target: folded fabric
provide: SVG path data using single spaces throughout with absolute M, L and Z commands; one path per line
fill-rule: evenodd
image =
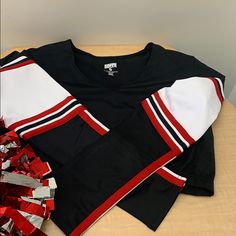
M 55 196 L 55 210 L 52 214 L 53 221 L 68 235 L 80 235 L 112 207 L 116 204 L 142 221 L 153 230 L 157 228 L 181 191 L 197 195 L 213 195 L 214 163 L 213 141 L 210 127 L 219 114 L 224 98 L 223 92 L 224 76 L 203 64 L 194 58 L 177 52 L 165 50 L 158 45 L 149 42 L 143 50 L 136 53 L 124 56 L 106 57 L 97 57 L 75 48 L 70 40 L 68 40 L 36 49 L 29 49 L 20 53 L 14 52 L 1 61 L 1 74 L 2 84 L 1 88 L 2 116 L 7 128 L 16 131 L 19 136 L 31 144 L 34 149 L 44 160 L 49 162 L 58 187 Z M 200 157 L 199 150 L 206 144 L 211 144 L 205 152 L 206 159 Z M 83 76 L 82 71 L 88 69 L 91 65 L 90 78 Z M 80 58 L 80 72 L 75 66 L 75 55 Z M 107 78 L 98 77 L 103 65 Z M 141 76 L 135 76 L 139 72 L 138 65 L 142 68 Z M 128 72 L 131 79 L 124 80 Z M 159 71 L 157 77 L 155 70 Z

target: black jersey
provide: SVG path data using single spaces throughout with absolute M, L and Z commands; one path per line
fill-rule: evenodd
M 211 125 L 217 117 L 224 99 L 223 89 L 224 76 L 201 62 L 194 57 L 180 52 L 166 49 L 150 41 L 141 51 L 127 55 L 115 56 L 96 56 L 75 47 L 70 39 L 36 48 L 31 48 L 20 52 L 14 52 L 1 60 L 2 84 L 1 88 L 2 116 L 8 129 L 15 130 L 19 136 L 31 144 L 37 154 L 49 163 L 58 186 L 55 197 L 55 210 L 52 216 L 53 221 L 68 235 L 79 235 L 86 230 L 113 206 L 117 205 L 139 219 L 154 230 L 158 227 L 180 192 L 196 195 L 214 195 L 213 183 L 215 171 L 214 164 L 214 149 Z

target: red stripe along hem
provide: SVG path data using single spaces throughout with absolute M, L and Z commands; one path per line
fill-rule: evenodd
M 94 223 L 112 207 L 117 203 L 136 187 L 142 182 L 159 169 L 166 164 L 178 156 L 181 152 L 169 136 L 156 119 L 148 104 L 146 100 L 142 101 L 142 105 L 150 120 L 158 132 L 166 142 L 172 150 L 153 162 L 141 171 L 129 181 L 125 184 L 113 194 L 104 202 L 98 207 L 74 229 L 70 236 L 77 236 L 83 233 Z M 169 173 L 164 173 L 165 177 L 169 179 L 176 184 L 180 185 L 183 182 L 177 182 L 177 180 L 171 177 Z M 165 171 L 161 171 L 162 175 Z
M 82 234 L 84 232 L 103 215 L 130 192 L 142 182 L 146 179 L 151 175 L 156 172 L 159 168 L 167 163 L 173 159 L 177 156 L 177 153 L 176 153 L 171 150 L 155 161 L 153 162 L 141 171 L 135 176 L 125 184 L 113 194 L 104 202 L 98 207 L 84 220 L 76 227 L 70 235 L 71 236 L 78 236 Z

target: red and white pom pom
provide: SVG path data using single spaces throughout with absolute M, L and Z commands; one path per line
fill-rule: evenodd
M 42 162 L 40 158 L 35 154 L 30 146 L 21 147 L 19 139 L 16 133 L 12 131 L 0 136 L 0 215 L 0 235 L 4 235 L 11 236 L 15 235 L 36 236 L 43 236 L 47 235 L 40 230 L 42 224 L 44 220 L 48 220 L 52 211 L 54 210 L 54 197 L 56 186 L 55 178 L 45 178 L 45 176 L 51 172 L 51 168 L 47 162 Z

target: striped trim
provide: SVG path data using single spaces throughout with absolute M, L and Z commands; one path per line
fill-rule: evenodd
M 22 133 L 28 130 L 31 130 L 35 128 L 36 127 L 41 126 L 45 124 L 49 123 L 57 118 L 62 116 L 72 109 L 77 106 L 81 106 L 81 104 L 77 104 L 79 103 L 75 100 L 73 101 L 72 99 L 72 101 L 68 103 L 68 104 L 57 111 L 39 119 L 26 124 L 15 129 L 18 133 Z
M 72 102 L 70 101 L 75 101 L 74 97 L 70 96 L 68 96 L 62 101 L 56 105 L 49 109 L 41 113 L 26 119 L 16 122 L 8 127 L 6 128 L 12 129 L 10 130 L 21 128 L 28 124 L 30 124 L 34 122 L 40 121 L 42 119 L 54 114 L 62 109 L 66 106 Z
M 166 106 L 164 102 L 157 91 L 152 96 L 153 99 L 156 105 L 162 116 L 171 127 L 172 129 L 176 134 L 182 142 L 184 142 L 187 147 L 188 147 L 194 143 L 195 141 L 188 133 L 183 127 L 175 118 L 171 113 Z
M 87 111 L 89 110 L 85 110 L 78 115 L 92 128 L 98 133 L 101 135 L 105 135 L 109 130 L 108 128 L 99 121 L 89 112 Z
M 218 82 L 221 94 L 223 98 L 224 99 L 225 99 L 224 92 L 223 84 L 221 80 L 219 78 L 215 77 L 213 78 Z
M 54 106 L 38 114 L 25 119 L 21 120 L 7 126 L 11 130 L 15 130 L 22 138 L 28 139 L 34 136 L 49 130 L 63 124 L 71 119 L 77 115 L 82 119 L 93 129 L 101 135 L 103 135 L 110 130 L 95 118 L 91 113 L 72 96 L 65 97 L 65 99 Z M 11 70 L 17 68 L 23 67 L 30 64 L 35 63 L 34 61 L 30 59 L 25 56 L 21 56 L 6 64 L 1 67 L 1 72 Z
M 161 170 L 156 172 L 156 173 L 164 178 L 177 185 L 180 186 L 180 184 L 177 180 L 176 182 L 175 179 L 179 179 L 183 181 L 184 179 L 186 182 L 186 178 L 184 177 L 182 177 L 176 174 L 165 167 L 163 167 L 158 170 Z M 108 128 L 95 118 L 86 110 L 83 111 L 88 115 L 91 120 L 88 120 L 88 118 L 86 115 L 87 122 L 90 123 L 92 121 L 94 121 L 94 124 L 100 128 L 95 127 L 92 123 L 91 126 L 94 126 L 93 128 L 97 130 L 97 132 L 103 135 L 110 131 L 109 128 Z M 85 119 L 85 115 L 84 117 L 82 112 L 80 115 L 81 116 Z M 169 175 L 173 176 L 175 177 L 170 178 Z M 182 182 L 181 181 L 181 186 L 183 186 Z
M 91 128 L 101 135 L 104 135 L 110 130 L 98 120 L 82 105 L 72 96 L 69 96 L 53 107 L 41 113 L 26 119 L 17 122 L 7 127 L 11 130 L 16 130 L 17 134 L 26 140 L 36 135 L 40 134 L 49 130 L 57 127 L 67 122 L 73 118 L 78 115 L 81 119 L 85 121 Z
M 157 114 L 150 101 L 149 98 L 146 98 L 146 99 L 142 101 L 142 106 L 149 118 L 151 122 L 157 131 L 162 137 L 163 139 L 169 146 L 172 150 L 180 154 L 182 151 L 183 153 L 183 147 L 177 142 L 169 131 L 162 122 L 158 115 Z
M 18 58 L 9 63 L 8 63 L 1 67 L 0 72 L 3 72 L 18 68 L 31 64 L 36 63 L 32 60 L 27 58 L 28 57 L 22 56 Z
M 223 86 L 221 80 L 217 78 L 213 77 L 209 77 L 209 79 L 213 82 L 216 92 L 217 95 L 221 104 L 223 103 L 224 99 Z
M 73 231 L 69 236 L 78 236 L 82 234 L 86 231 L 105 214 L 121 200 L 140 184 L 153 174 L 155 173 L 170 182 L 182 188 L 185 184 L 186 178 L 180 176 L 171 171 L 163 166 L 170 162 L 177 157 L 180 153 L 180 151 L 174 142 L 167 136 L 165 131 L 158 123 L 154 122 L 160 132 L 162 137 L 165 139 L 172 148 L 173 146 L 172 150 L 165 154 L 161 157 L 149 165 L 141 171 L 129 181 L 125 184 L 100 205 L 81 222 Z M 86 110 L 79 115 L 82 115 L 84 120 L 87 122 L 102 135 L 106 134 L 110 130 L 96 119 Z M 141 103 L 146 110 L 149 115 L 152 115 L 150 107 L 148 107 L 148 98 Z M 97 125 L 101 125 L 99 129 L 96 128 Z
M 159 169 L 155 172 L 158 174 L 166 180 L 170 182 L 171 183 L 175 184 L 175 185 L 180 187 L 183 188 L 187 179 L 186 178 L 179 175 L 178 175 L 172 171 L 165 167 L 163 167 Z
M 104 202 L 99 206 L 76 227 L 70 235 L 71 236 L 78 236 L 85 232 L 87 230 L 98 220 L 122 199 L 140 184 L 144 181 L 154 173 L 160 168 L 175 158 L 177 154 L 171 150 L 167 153 L 162 156 L 155 161 L 150 164 L 120 188 L 113 194 Z
M 162 111 L 161 110 L 157 102 L 156 101 L 154 96 L 151 96 L 150 100 L 149 98 L 150 103 L 155 111 L 155 113 L 158 117 L 161 122 L 161 123 L 168 131 L 171 135 L 171 136 L 182 148 L 182 150 L 186 149 L 188 145 L 188 143 L 180 136 L 174 131 L 177 131 L 172 124 L 171 126 L 170 124 L 165 118 L 163 115 L 165 114 L 160 112 Z
M 80 104 L 76 99 L 71 96 L 68 96 L 62 101 L 56 105 L 49 109 L 41 113 L 26 119 L 17 122 L 13 124 L 8 127 L 10 130 L 15 130 L 18 135 L 27 140 L 28 139 L 34 136 L 42 133 L 59 126 L 62 125 L 81 113 L 85 110 L 85 107 Z
M 21 56 L 16 59 L 0 67 L 3 68 L 9 66 L 13 64 L 17 64 L 15 63 L 22 61 L 23 59 L 27 59 L 27 57 L 25 56 Z
M 162 100 L 158 92 L 154 92 L 150 97 L 151 98 L 146 98 L 143 102 L 142 100 L 142 105 L 150 120 L 156 129 L 171 148 L 174 150 L 177 148 L 182 152 L 191 145 L 195 142 L 195 141 L 175 118 L 168 109 L 165 104 Z
M 18 134 L 26 140 L 34 136 L 45 132 L 62 125 L 64 124 L 75 117 L 84 109 L 82 105 L 81 104 L 77 104 L 64 113 L 60 114 L 58 117 L 51 119 L 45 123 L 35 126 L 34 127 L 24 131 L 20 133 L 17 131 Z

